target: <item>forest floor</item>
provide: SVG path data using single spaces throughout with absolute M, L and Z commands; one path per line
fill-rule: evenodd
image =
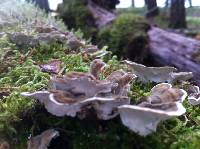
M 0 32 L 4 34 L 0 38 L 0 65 L 1 63 L 0 73 L 0 146 L 2 141 L 6 141 L 11 145 L 11 149 L 23 149 L 27 148 L 27 142 L 31 136 L 35 136 L 48 129 L 55 129 L 60 132 L 60 136 L 52 141 L 49 149 L 64 149 L 68 148 L 79 149 L 89 149 L 93 148 L 98 149 L 152 149 L 198 149 L 200 146 L 199 138 L 200 139 L 200 106 L 191 106 L 186 99 L 183 103 L 188 112 L 183 116 L 176 117 L 166 121 L 159 123 L 158 127 L 156 132 L 146 137 L 139 136 L 137 133 L 132 132 L 121 123 L 119 116 L 114 119 L 107 121 L 102 121 L 95 118 L 82 120 L 65 116 L 63 117 L 56 117 L 51 114 L 39 103 L 32 99 L 21 96 L 21 92 L 32 92 L 44 89 L 47 89 L 48 83 L 50 79 L 50 73 L 41 71 L 39 64 L 45 64 L 54 59 L 61 61 L 61 65 L 64 73 L 73 71 L 88 72 L 90 66 L 90 62 L 95 58 L 86 57 L 82 52 L 76 52 L 83 48 L 81 46 L 72 51 L 68 40 L 65 44 L 58 42 L 53 42 L 43 45 L 38 45 L 34 47 L 27 45 L 23 47 L 18 46 L 11 41 L 4 32 L 11 34 L 17 32 L 22 33 L 26 37 L 20 43 L 27 41 L 28 37 L 37 37 L 39 33 L 30 24 L 22 24 L 25 22 L 31 23 L 36 22 L 33 17 L 38 11 L 39 13 L 37 20 L 41 20 L 48 24 L 49 22 L 54 23 L 57 27 L 68 35 L 71 34 L 75 37 L 84 42 L 83 47 L 91 47 L 90 41 L 84 40 L 81 31 L 71 32 L 61 25 L 63 24 L 45 15 L 31 6 L 27 6 L 24 8 L 19 7 L 16 13 L 22 13 L 20 16 L 24 19 L 17 25 L 0 28 Z M 141 98 L 148 95 L 155 83 L 146 83 L 144 84 L 137 80 L 131 84 L 131 90 L 129 96 L 132 104 L 136 104 Z M 109 53 L 101 57 L 107 65 L 106 69 L 102 77 L 104 78 L 113 71 L 127 68 L 117 58 Z M 198 25 L 197 14 L 188 17 L 188 24 L 193 25 Z M 138 15 L 142 15 L 143 9 L 128 9 L 126 10 L 119 10 L 119 13 L 137 12 Z M 180 88 L 180 83 L 175 85 Z M 23 14 L 20 10 L 25 10 Z M 167 23 L 162 23 L 163 27 Z

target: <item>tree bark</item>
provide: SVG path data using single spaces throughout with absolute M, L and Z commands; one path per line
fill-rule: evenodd
M 185 0 L 171 0 L 170 15 L 170 22 L 169 27 L 174 28 L 186 28 L 186 13 L 184 3 L 185 5 Z
M 135 0 L 132 0 L 132 7 L 135 7 Z
M 116 19 L 116 14 L 113 13 L 101 7 L 92 1 L 88 0 L 88 6 L 87 4 L 88 9 L 92 15 L 95 21 L 95 26 L 96 24 L 97 28 L 100 28 L 110 23 Z
M 36 4 L 36 5 L 42 9 L 43 9 L 47 12 L 51 11 L 50 10 L 49 4 L 48 0 L 27 0 L 28 2 L 32 2 Z
M 92 1 L 101 7 L 107 9 L 108 10 L 112 10 L 116 8 L 116 5 L 120 3 L 120 1 L 118 0 L 92 0 Z
M 163 65 L 167 65 L 174 66 L 180 70 L 181 71 L 186 71 L 193 72 L 194 78 L 195 81 L 197 85 L 200 85 L 200 41 L 190 38 L 174 33 L 169 32 L 159 28 L 152 28 L 148 33 L 150 41 L 150 47 L 149 52 L 153 59 L 158 63 Z
M 159 8 L 157 6 L 157 1 L 155 0 L 145 0 L 145 3 L 147 7 L 148 12 L 146 13 L 146 17 L 149 18 L 157 16 L 159 13 Z
M 165 7 L 167 7 L 168 9 L 169 5 L 169 0 L 166 0 L 165 3 Z
M 191 6 L 192 8 L 192 0 L 188 0 L 190 8 Z

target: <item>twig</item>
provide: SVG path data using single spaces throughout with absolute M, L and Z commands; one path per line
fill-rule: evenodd
M 0 89 L 6 89 L 4 90 L 15 89 L 19 89 L 19 87 L 0 87 Z

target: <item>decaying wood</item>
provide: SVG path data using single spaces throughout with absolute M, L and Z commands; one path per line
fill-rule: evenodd
M 89 0 L 88 0 L 88 4 L 87 6 L 89 10 L 92 14 L 95 19 L 95 23 L 98 28 L 100 28 L 108 24 L 114 20 L 116 19 L 116 15 L 113 13 L 99 6 L 93 2 Z
M 153 27 L 152 28 L 148 33 L 150 40 L 150 53 L 157 62 L 164 65 L 169 65 L 174 66 L 179 69 L 183 71 L 189 71 L 193 72 L 194 77 L 195 81 L 199 86 L 200 84 L 200 62 L 197 57 L 200 57 L 200 41 L 180 35 L 175 33 L 169 32 L 159 28 Z

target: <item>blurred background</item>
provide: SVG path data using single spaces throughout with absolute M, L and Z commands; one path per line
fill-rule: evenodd
M 79 30 L 83 33 L 83 37 L 89 40 L 94 44 L 101 48 L 107 44 L 109 50 L 120 59 L 128 59 L 150 66 L 158 66 L 169 65 L 174 66 L 180 69 L 195 72 L 197 77 L 198 75 L 196 71 L 198 68 L 200 60 L 199 48 L 200 44 L 195 43 L 200 40 L 200 1 L 194 0 L 48 0 L 26 0 L 33 2 L 41 8 L 50 13 L 58 19 L 62 19 L 69 30 Z

